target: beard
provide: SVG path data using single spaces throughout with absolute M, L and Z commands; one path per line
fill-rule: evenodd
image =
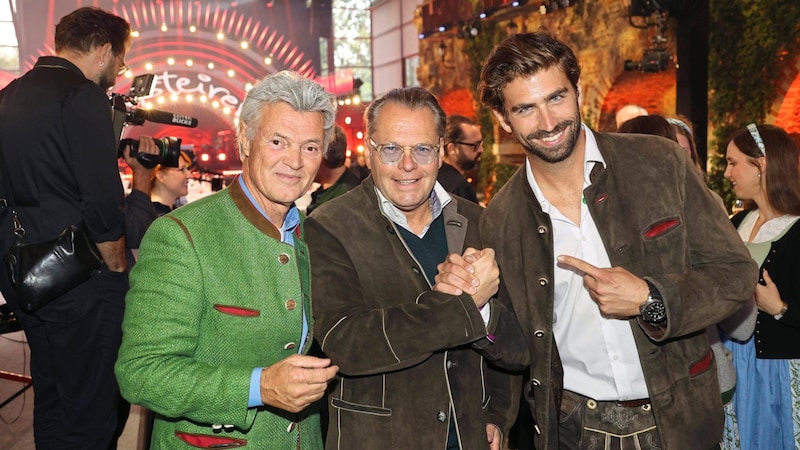
M 523 147 L 529 154 L 549 163 L 557 163 L 565 160 L 574 152 L 575 146 L 580 134 L 581 126 L 581 119 L 579 110 L 573 119 L 560 122 L 551 132 L 541 130 L 531 133 L 524 137 L 517 137 Z M 545 138 L 549 136 L 555 135 L 569 128 L 568 136 L 562 144 L 554 147 L 544 146 L 535 142 L 535 140 Z
M 481 154 L 477 154 L 473 159 L 468 158 L 464 153 L 459 151 L 458 157 L 456 163 L 462 171 L 468 171 L 473 170 L 477 168 L 480 162 L 481 158 Z
M 117 76 L 116 77 L 116 73 L 111 70 L 114 65 L 112 63 L 105 72 L 101 73 L 98 80 L 98 84 L 104 91 L 108 91 L 115 85 Z

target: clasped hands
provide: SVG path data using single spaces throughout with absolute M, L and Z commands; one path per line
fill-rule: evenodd
M 499 285 L 499 270 L 495 258 L 494 250 L 489 248 L 478 250 L 470 247 L 466 249 L 462 255 L 450 254 L 445 261 L 437 266 L 438 273 L 435 278 L 434 290 L 452 295 L 470 294 L 478 308 L 482 307 L 497 293 Z

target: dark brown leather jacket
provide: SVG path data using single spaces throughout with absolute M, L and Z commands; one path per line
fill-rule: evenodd
M 664 450 L 708 449 L 717 444 L 722 432 L 723 414 L 715 368 L 704 329 L 735 312 L 752 296 L 758 271 L 734 229 L 681 149 L 663 139 L 651 136 L 604 134 L 594 134 L 607 167 L 596 164 L 591 174 L 591 186 L 584 190 L 586 202 L 600 233 L 612 266 L 620 266 L 652 282 L 663 295 L 668 319 L 665 327 L 654 328 L 634 317 L 630 320 Z M 489 204 L 482 217 L 481 232 L 485 245 L 495 248 L 502 279 L 527 339 L 532 361 L 531 378 L 525 388 L 536 424 L 535 447 L 542 450 L 558 448 L 558 418 L 563 372 L 552 332 L 553 316 L 553 241 L 551 221 L 543 211 L 528 182 L 524 168 L 517 171 Z
M 398 235 L 397 227 L 383 215 L 379 207 L 372 178 L 367 178 L 358 188 L 319 207 L 304 223 L 312 265 L 312 294 L 316 336 L 326 354 L 340 369 L 340 377 L 334 385 L 329 401 L 330 421 L 326 448 L 331 449 L 445 449 L 452 405 L 462 450 L 487 448 L 486 423 L 496 424 L 506 434 L 516 414 L 521 379 L 492 368 L 486 360 L 501 360 L 514 369 L 528 365 L 528 355 L 521 330 L 509 311 L 495 300 L 491 301 L 491 319 L 487 329 L 470 295 L 452 296 L 432 291 L 420 265 L 410 253 Z M 456 197 L 442 211 L 449 251 L 460 253 L 467 247 L 482 248 L 478 235 L 479 206 Z M 486 342 L 487 331 L 495 336 L 495 345 Z

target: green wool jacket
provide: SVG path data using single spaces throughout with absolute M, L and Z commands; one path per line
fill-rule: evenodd
M 131 272 L 131 289 L 127 295 L 122 344 L 115 369 L 123 396 L 132 403 L 143 405 L 156 413 L 151 449 L 179 449 L 227 447 L 322 449 L 318 411 L 307 410 L 297 415 L 269 407 L 247 408 L 251 373 L 254 368 L 269 366 L 297 352 L 301 341 L 303 310 L 310 311 L 310 274 L 307 250 L 300 231 L 296 236 L 294 246 L 280 242 L 279 231 L 250 204 L 236 179 L 227 189 L 178 209 L 156 220 L 147 231 L 140 248 L 139 260 Z M 306 353 L 311 341 L 310 333 L 301 352 Z M 313 327 L 311 314 L 307 314 L 309 326 Z

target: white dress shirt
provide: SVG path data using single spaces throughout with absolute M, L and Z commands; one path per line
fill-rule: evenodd
M 553 330 L 564 371 L 564 389 L 598 400 L 631 400 L 649 397 L 632 330 L 628 321 L 604 317 L 583 284 L 583 273 L 562 267 L 554 260 L 554 320 Z M 610 261 L 599 232 L 586 204 L 582 200 L 580 224 L 574 223 L 548 202 L 537 183 L 527 159 L 525 164 L 528 181 L 542 208 L 551 218 L 554 243 L 554 255 L 569 255 L 583 260 L 599 268 L 611 268 Z M 584 166 L 584 189 L 591 185 L 589 176 L 595 164 L 606 165 L 591 129 L 584 125 L 583 129 L 586 136 L 586 146 Z

